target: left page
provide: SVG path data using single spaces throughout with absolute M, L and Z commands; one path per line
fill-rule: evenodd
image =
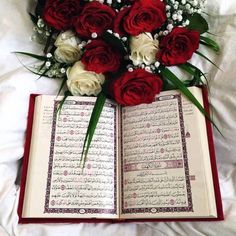
M 105 104 L 98 124 L 95 133 L 85 165 L 84 169 L 82 170 L 80 161 L 83 143 L 86 133 L 91 113 L 95 103 L 96 98 L 80 97 L 68 97 L 63 105 L 60 115 L 57 114 L 57 107 L 60 99 L 55 96 L 49 96 L 43 95 L 37 97 L 33 125 L 32 136 L 29 159 L 22 216 L 24 218 L 118 218 L 118 200 L 117 185 L 118 181 L 117 170 L 118 146 L 118 132 L 117 128 L 118 106 L 111 101 L 107 100 Z

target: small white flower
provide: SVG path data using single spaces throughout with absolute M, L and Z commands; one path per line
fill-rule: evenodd
M 103 87 L 101 87 L 105 80 L 105 76 L 102 74 L 98 74 L 94 72 L 90 71 L 86 71 L 82 62 L 78 61 L 71 67 L 67 69 L 67 75 L 68 79 L 67 80 L 67 84 L 68 88 L 73 95 L 89 95 L 87 96 L 93 95 L 97 96 L 101 91 Z
M 191 8 L 190 4 L 186 4 L 185 7 L 187 10 Z
M 83 47 L 86 46 L 87 42 L 86 44 L 86 41 L 82 41 L 81 44 Z M 89 44 L 89 41 L 88 42 Z
M 93 38 L 97 38 L 97 36 L 98 36 L 96 32 L 95 32 L 91 34 L 92 39 Z
M 145 69 L 146 70 L 144 71 L 151 72 L 151 67 L 150 66 L 146 66 Z
M 172 15 L 172 19 L 175 20 L 177 20 L 178 16 L 176 13 Z
M 53 57 L 52 56 L 52 54 L 51 53 L 47 53 L 46 57 L 49 58 Z
M 122 41 L 126 42 L 127 41 L 127 37 L 122 37 Z
M 172 31 L 173 27 L 174 28 L 173 24 L 168 24 L 167 26 L 167 30 L 170 31 Z
M 158 40 L 159 35 L 157 34 L 154 35 L 154 40 Z
M 164 37 L 165 36 L 169 33 L 168 30 L 165 30 L 163 33 Z
M 182 10 L 178 10 L 177 13 L 178 15 L 182 15 L 183 13 L 183 11 Z
M 178 15 L 177 19 L 178 21 L 182 21 L 183 19 L 182 15 Z
M 49 61 L 47 61 L 45 65 L 48 69 L 51 65 L 51 62 Z
M 158 68 L 160 64 L 157 60 L 154 65 L 155 65 L 156 68 Z
M 190 8 L 188 11 L 189 14 L 192 14 L 194 12 L 193 8 Z
M 153 39 L 152 35 L 149 33 L 142 33 L 137 36 L 131 37 L 130 41 L 130 45 L 131 53 L 130 58 L 135 66 L 140 65 L 143 63 L 147 65 L 149 65 L 155 62 L 156 58 L 157 50 L 158 52 L 159 41 L 155 39 Z
M 45 25 L 42 19 L 40 18 L 37 23 L 37 25 L 39 28 L 43 28 Z
M 190 21 L 188 20 L 186 20 L 185 23 L 187 25 L 189 25 Z
M 61 68 L 60 71 L 63 75 L 66 71 L 66 69 L 65 68 Z
M 178 5 L 176 3 L 174 6 L 175 11 L 176 10 L 178 9 Z
M 166 5 L 166 10 L 170 10 L 171 9 L 170 5 Z
M 192 4 L 194 5 L 192 6 L 197 6 L 198 5 L 198 1 L 196 0 L 194 0 Z

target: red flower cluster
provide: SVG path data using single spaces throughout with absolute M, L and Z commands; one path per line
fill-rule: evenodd
M 129 6 L 123 7 L 120 11 L 116 11 L 110 6 L 97 1 L 87 2 L 82 4 L 79 0 L 46 0 L 43 16 L 44 21 L 49 25 L 59 31 L 63 30 L 74 29 L 80 38 L 87 39 L 91 39 L 94 32 L 98 39 L 94 39 L 85 46 L 81 60 L 84 65 L 86 70 L 98 73 L 117 72 L 121 66 L 122 56 L 120 52 L 100 38 L 106 30 L 111 30 L 121 36 L 131 37 L 146 32 L 152 33 L 154 31 L 158 30 L 167 22 L 166 11 L 166 6 L 163 0 L 129 0 Z M 146 71 L 140 68 L 135 69 L 131 72 L 126 72 L 118 78 L 111 81 L 110 86 L 110 93 L 119 104 L 124 105 L 136 105 L 142 103 L 149 103 L 153 101 L 155 97 L 162 89 L 162 81 L 159 76 Z M 168 35 L 159 37 L 159 49 L 156 56 L 157 61 L 166 66 L 170 66 L 185 63 L 191 58 L 194 52 L 198 49 L 200 37 L 199 32 L 189 30 L 183 27 L 175 27 Z
M 97 2 L 98 1 L 89 2 L 82 8 L 79 0 L 68 0 L 64 1 L 58 0 L 47 0 L 46 3 L 43 14 L 43 18 L 47 24 L 58 30 L 66 30 L 74 27 L 77 33 L 82 37 L 86 38 L 90 38 L 92 33 L 96 33 L 100 35 L 104 32 L 109 29 L 113 29 L 115 17 L 116 17 L 116 13 L 114 9 L 104 4 Z
M 64 1 L 58 0 L 47 0 L 43 15 L 45 21 L 49 25 L 58 30 L 65 30 L 70 28 L 73 26 L 79 35 L 86 38 L 90 38 L 92 33 L 96 33 L 100 35 L 108 29 L 112 29 L 121 35 L 127 34 L 135 36 L 143 32 L 150 32 L 160 27 L 166 20 L 165 4 L 159 0 L 142 0 L 134 1 L 131 7 L 126 7 L 117 14 L 115 10 L 109 6 L 98 2 L 97 1 L 89 2 L 82 8 L 78 0 L 68 0 Z

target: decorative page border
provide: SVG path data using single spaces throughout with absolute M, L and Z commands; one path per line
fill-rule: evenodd
M 48 172 L 45 198 L 44 213 L 59 213 L 66 214 L 64 213 L 81 214 L 117 214 L 117 174 L 116 170 L 117 166 L 117 161 L 116 157 L 117 153 L 117 138 L 116 140 L 117 128 L 116 124 L 117 118 L 117 112 L 116 105 L 112 104 L 107 101 L 104 105 L 106 107 L 110 107 L 114 108 L 114 209 L 110 209 L 88 208 L 49 208 L 50 196 L 51 182 L 53 166 L 53 157 L 55 140 L 56 128 L 57 122 L 56 124 L 57 114 L 57 108 L 60 102 L 60 101 L 55 100 L 54 103 L 53 117 L 52 124 L 51 140 L 50 145 L 50 150 L 48 168 Z M 95 103 L 96 102 L 76 101 L 67 100 L 63 103 L 69 105 L 94 105 Z
M 165 97 L 169 100 L 170 99 L 177 99 L 178 103 L 179 118 L 180 124 L 180 129 L 182 145 L 183 160 L 184 166 L 186 183 L 187 195 L 188 206 L 186 207 L 158 207 L 136 208 L 130 208 L 128 209 L 124 208 L 124 182 L 123 171 L 121 171 L 121 214 L 138 213 L 159 213 L 170 212 L 174 213 L 179 212 L 193 212 L 192 195 L 191 185 L 190 180 L 189 172 L 188 159 L 188 155 L 187 151 L 185 133 L 184 122 L 182 105 L 182 101 L 181 94 L 176 94 L 174 95 L 169 95 L 157 97 L 155 101 L 161 101 L 160 97 L 161 98 Z M 121 168 L 123 168 L 123 147 L 121 146 Z M 122 145 L 122 118 L 121 120 L 121 143 Z M 121 110 L 121 118 L 122 116 L 122 108 Z

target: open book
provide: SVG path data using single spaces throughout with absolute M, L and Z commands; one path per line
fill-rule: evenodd
M 215 160 L 211 126 L 199 110 L 178 91 L 174 90 L 160 93 L 152 104 L 146 104 L 130 107 L 121 107 L 112 101 L 107 100 L 98 123 L 84 168 L 82 170 L 80 161 L 83 144 L 89 120 L 96 98 L 88 97 L 67 97 L 59 115 L 57 109 L 61 97 L 43 95 L 31 96 L 30 102 L 28 123 L 21 189 L 18 213 L 20 223 L 33 222 L 68 222 L 89 221 L 144 220 L 223 220 L 221 200 Z M 207 108 L 207 101 L 202 88 L 192 87 L 191 91 L 198 100 Z

